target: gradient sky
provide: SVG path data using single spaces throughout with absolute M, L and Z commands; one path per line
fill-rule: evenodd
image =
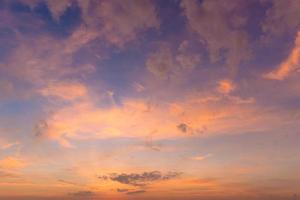
M 297 200 L 300 193 L 300 0 L 88 0 L 0 0 L 0 200 L 65 200 L 88 199 L 122 200 L 126 199 L 149 200 Z

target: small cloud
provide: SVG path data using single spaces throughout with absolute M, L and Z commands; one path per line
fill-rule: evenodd
M 57 181 L 64 184 L 73 185 L 80 185 L 74 182 L 68 181 L 61 179 L 60 179 Z
M 217 88 L 218 92 L 222 93 L 223 94 L 228 94 L 235 90 L 236 88 L 236 86 L 231 80 L 225 79 L 223 80 L 222 80 L 218 82 L 218 86 Z
M 47 121 L 41 120 L 40 122 L 35 125 L 34 130 L 35 136 L 38 137 L 43 136 L 44 134 L 47 130 L 49 126 L 48 125 Z
M 192 160 L 201 161 L 205 159 L 207 159 L 207 158 L 212 156 L 212 154 L 206 154 L 208 155 L 201 156 L 201 155 L 189 158 Z
M 17 146 L 21 143 L 17 142 L 11 142 L 13 143 L 8 143 L 1 146 L 0 149 L 4 150 L 7 149 L 11 148 L 12 147 Z
M 145 88 L 142 84 L 135 82 L 133 84 L 133 88 L 138 92 L 142 92 L 146 89 Z
M 48 86 L 40 91 L 40 94 L 47 97 L 55 97 L 63 100 L 72 101 L 77 99 L 86 97 L 87 93 L 87 89 L 83 84 L 75 82 L 55 82 L 48 85 Z
M 129 192 L 125 193 L 128 195 L 134 195 L 141 194 L 147 192 L 144 190 L 138 190 Z
M 188 125 L 184 123 L 182 123 L 177 126 L 177 127 L 181 132 L 186 133 L 188 130 Z
M 191 135 L 198 134 L 203 134 L 207 131 L 207 127 L 206 126 L 202 126 L 202 128 L 195 129 L 191 127 L 185 123 L 179 123 L 181 124 L 177 125 L 177 129 L 183 133 L 187 133 Z
M 118 187 L 117 192 L 123 193 L 124 192 L 128 192 L 130 190 L 126 189 L 119 189 Z
M 77 191 L 79 192 L 70 193 L 69 195 L 82 198 L 86 197 L 90 197 L 95 195 L 95 193 L 91 191 Z

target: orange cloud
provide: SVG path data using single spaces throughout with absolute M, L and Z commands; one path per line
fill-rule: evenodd
M 190 158 L 190 159 L 198 161 L 203 161 L 201 160 L 207 159 L 207 158 L 212 156 L 212 154 L 209 154 L 205 155 L 201 156 L 203 155 L 201 155 L 193 157 Z
M 19 169 L 25 167 L 27 165 L 25 161 L 19 158 L 10 156 L 5 158 L 1 160 L 0 161 L 0 168 L 5 169 L 11 170 L 15 169 Z
M 216 101 L 202 101 L 202 97 L 195 95 L 186 98 L 180 101 L 156 104 L 149 104 L 149 102 L 142 99 L 123 99 L 122 105 L 118 105 L 114 103 L 109 107 L 100 107 L 94 104 L 95 99 L 86 94 L 85 97 L 68 105 L 58 108 L 48 116 L 44 124 L 39 131 L 41 134 L 58 141 L 63 145 L 67 147 L 71 147 L 70 139 L 80 140 L 84 139 L 122 137 L 129 137 L 146 138 L 150 136 L 155 140 L 159 139 L 177 137 L 184 137 L 194 135 L 229 133 L 236 133 L 242 129 L 245 131 L 256 130 L 265 127 L 270 117 L 267 113 L 259 114 L 261 110 L 250 103 L 240 102 L 242 99 L 227 101 L 227 104 L 222 104 L 223 100 L 221 98 Z M 108 99 L 114 94 L 110 91 Z M 230 90 L 226 89 L 227 93 Z
M 223 80 L 219 81 L 217 90 L 221 93 L 224 94 L 228 94 L 235 90 L 236 87 L 234 83 L 230 80 L 224 79 L 226 80 Z
M 274 70 L 264 75 L 265 78 L 270 79 L 279 80 L 283 80 L 286 78 L 293 72 L 300 68 L 299 66 L 300 64 L 300 31 L 299 31 L 296 38 L 295 42 L 294 47 L 291 51 L 291 52 L 285 61 L 284 61 Z
M 76 99 L 85 97 L 87 95 L 87 91 L 86 87 L 82 84 L 75 82 L 53 82 L 55 83 L 50 83 L 47 87 L 41 90 L 40 93 L 44 96 L 51 96 L 60 98 L 64 100 L 76 100 Z

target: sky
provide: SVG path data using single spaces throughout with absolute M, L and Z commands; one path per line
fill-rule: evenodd
M 94 0 L 0 0 L 0 200 L 103 200 L 295 200 L 300 199 L 300 46 L 300 0 Z

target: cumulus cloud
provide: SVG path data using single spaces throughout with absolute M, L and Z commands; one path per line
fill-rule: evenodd
M 188 22 L 189 27 L 199 35 L 199 39 L 206 44 L 210 55 L 210 61 L 215 62 L 220 61 L 222 57 L 222 50 L 226 50 L 225 56 L 227 65 L 233 69 L 235 69 L 243 61 L 247 60 L 250 55 L 248 36 L 246 32 L 241 29 L 244 26 L 246 21 L 245 17 L 241 15 L 241 11 L 244 5 L 239 1 L 232 1 L 228 2 L 203 0 L 201 3 L 195 0 L 188 0 L 186 1 L 182 1 L 181 5 Z M 242 23 L 235 23 L 238 21 Z
M 295 42 L 294 46 L 289 55 L 276 69 L 264 75 L 265 78 L 270 79 L 279 80 L 283 80 L 287 78 L 290 74 L 300 69 L 300 32 L 298 32 Z
M 176 178 L 180 176 L 181 174 L 182 173 L 175 172 L 171 172 L 164 174 L 159 171 L 152 171 L 150 172 L 144 172 L 140 174 L 136 173 L 132 173 L 128 174 L 124 173 L 118 174 L 111 174 L 107 176 L 98 177 L 101 179 L 108 180 L 109 180 L 117 182 L 124 184 L 135 186 L 144 186 L 151 183 L 152 182 L 168 180 Z

